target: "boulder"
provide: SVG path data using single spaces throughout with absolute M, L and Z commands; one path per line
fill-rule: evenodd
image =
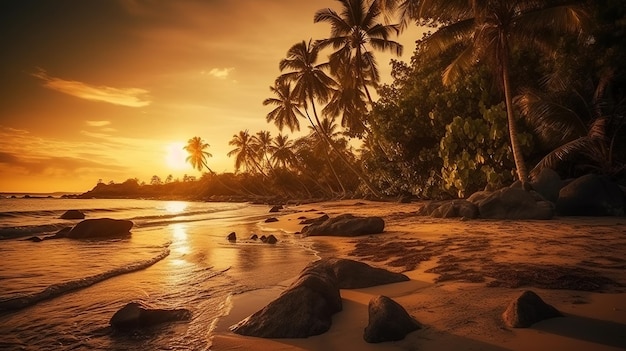
M 107 238 L 115 238 L 130 236 L 130 231 L 133 226 L 133 222 L 128 220 L 121 220 L 106 218 L 100 218 L 98 219 L 87 219 L 80 222 L 73 227 L 66 235 L 67 238 L 76 239 Z
M 373 267 L 361 262 L 347 259 L 328 259 L 328 263 L 336 276 L 340 289 L 352 289 L 363 288 L 399 282 L 410 280 L 406 275 L 388 271 L 384 269 Z
M 608 179 L 608 177 L 591 174 L 589 174 L 576 179 L 562 188 L 559 193 L 559 197 L 556 204 L 557 214 L 565 216 L 623 216 L 625 212 L 624 208 L 625 204 L 624 197 L 619 186 Z
M 377 296 L 368 303 L 369 321 L 367 327 L 365 328 L 363 337 L 366 342 L 371 343 L 377 343 L 381 342 L 402 340 L 409 333 L 421 328 L 420 324 L 412 317 L 410 316 L 402 306 L 388 297 L 384 296 Z
M 563 182 L 557 172 L 549 168 L 545 167 L 541 169 L 538 175 L 534 177 L 530 183 L 531 187 L 545 199 L 554 203 L 556 203 L 558 199 L 560 190 L 563 186 Z
M 37 236 L 32 236 L 34 237 L 30 237 L 26 239 L 23 240 L 27 241 L 36 242 L 40 242 L 44 240 L 44 239 L 41 238 Z
M 228 234 L 227 239 L 228 241 L 235 242 L 237 240 L 236 233 L 234 232 L 232 232 Z
M 277 218 L 273 217 L 269 218 L 268 218 L 263 222 L 268 223 L 277 222 L 278 220 Z
M 557 317 L 561 317 L 562 315 L 557 309 L 543 301 L 538 295 L 531 291 L 524 291 L 522 294 L 510 303 L 502 315 L 504 322 L 508 327 L 515 328 L 525 328 L 529 327 L 533 324 L 546 319 Z
M 270 208 L 269 212 L 272 213 L 278 212 L 283 209 L 283 206 L 281 205 L 276 205 Z
M 538 194 L 534 194 L 521 188 L 514 187 L 514 188 L 509 187 L 493 192 L 483 199 L 478 202 L 479 214 L 481 218 L 492 219 L 549 219 L 553 217 L 554 213 L 554 209 L 550 202 L 544 201 L 537 201 Z
M 309 219 L 305 219 L 299 222 L 299 224 L 306 225 L 315 224 L 319 224 L 324 222 L 329 219 L 329 216 L 326 214 L 323 215 L 315 218 Z
M 269 235 L 266 239 L 266 241 L 265 242 L 269 244 L 275 244 L 279 241 L 278 240 L 274 235 Z
M 456 218 L 461 217 L 470 219 L 474 219 L 478 217 L 479 213 L 478 207 L 470 201 L 464 200 L 454 200 L 450 201 L 447 201 L 443 203 L 438 207 L 431 212 L 430 216 L 437 218 Z
M 60 219 L 83 219 L 85 218 L 85 214 L 82 212 L 78 210 L 68 210 L 60 216 Z
M 268 242 L 267 241 L 267 237 L 264 235 L 263 235 L 258 239 L 264 243 Z
M 258 236 L 257 234 L 253 234 L 250 238 L 250 240 L 258 240 Z
M 142 302 L 131 302 L 126 305 L 115 313 L 110 320 L 110 325 L 117 330 L 126 331 L 140 328 L 144 328 L 167 322 L 186 321 L 191 318 L 191 312 L 186 309 L 156 309 Z
M 383 233 L 385 224 L 383 219 L 379 217 L 356 217 L 350 214 L 346 214 L 333 218 L 329 219 L 321 224 L 314 224 L 307 226 L 302 229 L 302 234 L 313 236 L 320 236 L 324 235 L 333 236 L 345 236 L 349 237 L 356 236 Z
M 232 331 L 241 335 L 270 338 L 303 338 L 324 333 L 331 327 L 333 314 L 342 310 L 342 304 L 336 277 L 326 264 L 312 263 L 304 269 L 299 278 L 276 299 L 262 309 L 230 328 Z

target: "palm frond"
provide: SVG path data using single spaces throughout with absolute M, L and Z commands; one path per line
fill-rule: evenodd
M 456 44 L 461 43 L 467 43 L 472 38 L 476 24 L 475 19 L 472 18 L 460 21 L 441 28 L 425 39 L 422 43 L 423 52 L 432 57 L 440 54 Z
M 442 80 L 444 85 L 449 85 L 453 82 L 459 79 L 467 69 L 471 67 L 475 62 L 475 47 L 472 43 L 459 54 L 446 68 L 442 74 Z

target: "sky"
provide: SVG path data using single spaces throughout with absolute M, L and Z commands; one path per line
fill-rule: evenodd
M 208 164 L 216 172 L 233 172 L 234 160 L 226 155 L 232 148 L 228 143 L 234 134 L 246 129 L 253 133 L 267 129 L 275 137 L 280 131 L 264 119 L 272 107 L 262 105 L 263 100 L 272 96 L 269 89 L 280 72 L 277 65 L 292 45 L 303 40 L 327 38 L 331 27 L 326 23 L 313 23 L 313 13 L 322 8 L 341 9 L 336 0 L 171 0 L 2 0 L 0 4 L 0 125 L 0 192 L 83 192 L 93 188 L 99 180 L 121 182 L 131 177 L 148 182 L 152 176 L 182 178 L 184 174 L 199 176 L 199 172 L 184 162 L 186 155 L 182 149 L 188 139 L 198 136 L 210 144 Z M 413 26 L 395 39 L 404 45 L 404 55 L 398 59 L 408 61 L 421 32 Z M 389 61 L 394 55 L 377 53 L 383 83 L 391 81 Z

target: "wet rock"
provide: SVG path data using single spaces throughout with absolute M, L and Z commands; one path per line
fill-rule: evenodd
M 305 219 L 299 222 L 299 224 L 306 225 L 315 224 L 319 224 L 324 222 L 329 219 L 329 216 L 326 214 L 323 215 L 315 218 L 309 219 Z
M 277 218 L 273 217 L 269 218 L 268 218 L 263 222 L 267 223 L 271 223 L 279 221 Z
M 383 233 L 385 224 L 383 219 L 379 217 L 356 217 L 350 214 L 345 214 L 334 218 L 331 218 L 324 222 L 319 224 L 314 224 L 307 226 L 302 229 L 302 234 L 313 236 L 319 236 L 323 235 L 332 236 L 343 236 L 347 237 Z
M 68 210 L 60 216 L 60 219 L 83 219 L 85 218 L 85 214 L 82 212 L 78 210 Z
M 110 325 L 117 330 L 124 331 L 148 327 L 168 322 L 183 321 L 188 321 L 191 317 L 191 312 L 186 309 L 156 309 L 142 302 L 131 302 L 126 305 L 115 313 L 110 320 Z
M 402 340 L 409 333 L 421 328 L 420 324 L 412 317 L 410 316 L 402 306 L 388 297 L 384 296 L 377 296 L 368 303 L 369 321 L 368 326 L 365 328 L 363 337 L 366 342 L 371 343 L 377 343 L 381 342 Z
M 271 213 L 273 213 L 278 212 L 283 209 L 283 206 L 281 205 L 276 205 L 272 207 L 269 211 Z
M 328 259 L 326 263 L 330 266 L 336 277 L 340 288 L 345 289 L 350 289 L 363 288 L 399 282 L 410 280 L 406 275 L 389 271 L 384 269 L 373 267 L 361 262 L 347 259 Z
M 269 244 L 275 244 L 279 241 L 278 240 L 274 235 L 269 235 L 266 239 L 266 241 L 265 242 Z
M 250 240 L 258 240 L 258 236 L 257 234 L 253 234 L 250 238 Z
M 267 237 L 264 235 L 263 235 L 258 239 L 264 243 L 268 242 L 267 241 Z
M 227 239 L 228 241 L 235 242 L 237 240 L 236 233 L 234 232 L 232 232 L 228 234 Z
M 106 218 L 102 218 L 98 219 L 87 219 L 80 222 L 73 227 L 66 235 L 67 238 L 76 239 L 89 239 L 96 238 L 101 239 L 125 237 L 130 236 L 130 231 L 133 226 L 133 222 L 128 220 L 121 220 Z
M 619 186 L 606 177 L 592 174 L 589 174 L 576 179 L 562 188 L 559 193 L 559 197 L 556 204 L 558 215 L 569 216 L 623 216 L 625 212 L 625 203 L 623 194 Z
M 23 240 L 28 241 L 35 242 L 39 242 L 43 241 L 43 239 L 37 236 L 32 236 L 34 237 L 31 237 Z
M 508 327 L 515 328 L 525 328 L 529 327 L 533 324 L 546 319 L 563 316 L 557 309 L 543 301 L 538 295 L 531 291 L 524 291 L 522 294 L 510 303 L 505 311 L 502 315 L 504 322 Z

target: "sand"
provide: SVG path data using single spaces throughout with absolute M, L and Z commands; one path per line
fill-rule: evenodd
M 382 216 L 387 225 L 383 234 L 353 238 L 325 237 L 308 237 L 297 239 L 318 249 L 320 257 L 341 257 L 359 260 L 375 266 L 406 274 L 411 281 L 363 289 L 341 290 L 344 310 L 334 316 L 332 328 L 322 335 L 301 339 L 266 339 L 240 336 L 230 332 L 228 327 L 260 309 L 280 294 L 292 281 L 286 281 L 273 288 L 234 296 L 230 313 L 219 321 L 212 338 L 212 350 L 522 350 L 626 350 L 626 217 L 565 217 L 544 221 L 525 221 L 437 219 L 415 215 L 421 205 L 346 200 L 289 207 L 280 212 L 279 221 L 265 225 L 267 230 L 280 230 L 295 234 L 302 228 L 299 217 L 315 218 L 325 212 L 332 217 L 345 213 Z M 369 344 L 362 339 L 363 330 L 367 324 L 367 303 L 376 295 L 387 295 L 400 304 L 425 327 L 408 335 L 403 341 Z M 540 322 L 527 329 L 506 328 L 500 316 L 510 301 L 525 290 L 532 290 L 566 316 Z

